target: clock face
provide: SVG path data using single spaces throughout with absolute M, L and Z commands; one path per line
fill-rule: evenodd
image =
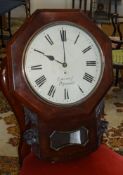
M 33 36 L 28 43 L 24 53 L 23 60 L 23 67 L 26 81 L 33 91 L 40 99 L 53 104 L 57 105 L 61 105 L 68 106 L 77 104 L 85 100 L 95 91 L 99 84 L 102 77 L 104 66 L 104 61 L 102 52 L 95 38 L 85 29 L 79 26 L 72 23 L 66 22 L 56 22 L 58 23 L 53 23 L 42 28 L 37 32 Z

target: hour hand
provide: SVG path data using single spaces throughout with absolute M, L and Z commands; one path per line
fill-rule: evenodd
M 63 65 L 63 63 L 55 59 L 54 56 L 50 55 L 46 55 L 46 54 L 36 49 L 33 50 L 39 53 L 40 53 L 46 57 L 51 61 L 56 61 L 58 63 Z
M 46 56 L 49 60 L 53 61 L 54 60 L 54 56 L 50 55 L 46 55 L 46 54 L 36 49 L 33 50 L 35 51 L 42 54 L 42 55 Z
M 49 60 L 53 61 L 54 60 L 54 56 L 49 55 L 45 55 Z

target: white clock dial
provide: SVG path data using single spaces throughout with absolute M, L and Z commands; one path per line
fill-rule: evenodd
M 35 94 L 36 94 L 42 99 L 48 102 L 58 105 L 72 105 L 77 104 L 83 101 L 89 97 L 95 90 L 99 84 L 103 73 L 104 63 L 103 55 L 101 50 L 97 42 L 93 36 L 89 32 L 83 28 L 72 23 L 66 22 L 56 22 L 58 23 L 53 23 L 40 29 L 37 33 L 33 35 L 26 48 L 24 55 L 24 60 L 23 64 L 25 75 L 27 82 L 30 86 Z

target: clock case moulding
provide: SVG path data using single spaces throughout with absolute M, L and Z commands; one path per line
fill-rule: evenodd
M 23 158 L 29 153 L 31 146 L 33 149 L 36 155 L 42 159 L 46 159 L 52 161 L 58 161 L 65 160 L 86 155 L 95 150 L 96 150 L 99 145 L 101 136 L 102 136 L 104 126 L 100 125 L 105 123 L 100 119 L 103 114 L 103 106 L 101 102 L 106 93 L 110 87 L 112 83 L 113 78 L 112 65 L 111 44 L 108 38 L 92 21 L 88 16 L 81 11 L 77 10 L 45 10 L 38 10 L 33 13 L 29 19 L 27 19 L 20 29 L 17 31 L 9 42 L 7 46 L 7 56 L 3 62 L 1 68 L 1 88 L 4 94 L 8 100 L 15 114 L 19 124 L 20 130 L 20 141 L 18 150 L 19 152 L 20 161 L 22 162 Z M 103 75 L 99 85 L 95 91 L 86 100 L 81 103 L 69 107 L 57 106 L 49 104 L 44 101 L 40 100 L 30 89 L 27 84 L 24 77 L 22 69 L 23 61 L 22 59 L 24 50 L 29 39 L 38 29 L 50 23 L 59 21 L 68 21 L 76 24 L 83 27 L 91 33 L 95 37 L 101 48 L 104 56 L 105 65 Z M 87 133 L 88 137 L 86 144 L 76 144 L 64 146 L 60 149 L 53 150 L 50 140 L 52 137 L 54 131 L 59 131 L 58 136 L 62 131 L 67 135 L 68 133 L 73 131 L 73 133 L 81 129 L 82 128 L 84 133 L 84 128 L 86 128 Z M 28 146 L 26 142 L 23 140 L 24 134 L 26 138 L 30 145 Z

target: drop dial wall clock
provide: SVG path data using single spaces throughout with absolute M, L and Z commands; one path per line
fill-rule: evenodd
M 37 10 L 25 23 L 13 37 L 8 45 L 7 52 L 7 61 L 3 63 L 3 66 L 1 72 L 1 85 L 2 89 L 13 109 L 19 122 L 21 139 L 20 138 L 19 152 L 21 160 L 27 154 L 30 149 L 40 158 L 52 161 L 61 161 L 86 155 L 92 152 L 99 146 L 102 134 L 106 123 L 100 119 L 103 114 L 103 98 L 112 83 L 112 72 L 111 45 L 109 40 L 107 37 L 84 13 L 77 10 Z M 26 147 L 28 143 L 30 146 Z

